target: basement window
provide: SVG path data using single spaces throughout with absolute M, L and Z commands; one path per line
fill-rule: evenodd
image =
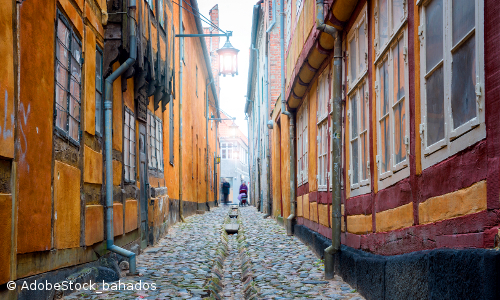
M 56 65 L 55 92 L 56 96 L 55 107 L 55 123 L 57 131 L 63 136 L 68 138 L 74 144 L 79 145 L 80 135 L 81 81 L 81 73 L 83 61 L 81 46 L 81 42 L 76 35 L 66 18 L 58 11 L 57 15 L 56 38 Z

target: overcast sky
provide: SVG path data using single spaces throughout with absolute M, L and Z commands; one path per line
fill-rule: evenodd
M 225 31 L 233 31 L 233 35 L 230 39 L 231 44 L 240 51 L 238 55 L 238 75 L 234 77 L 220 77 L 221 81 L 220 104 L 221 109 L 236 118 L 236 123 L 245 135 L 248 135 L 247 122 L 243 119 L 245 118 L 244 109 L 246 98 L 249 57 L 249 52 L 251 33 L 252 12 L 253 6 L 259 1 L 255 0 L 198 0 L 200 13 L 209 19 L 209 10 L 217 4 L 219 7 L 219 27 Z M 221 38 L 221 47 L 224 43 L 226 38 Z M 209 26 L 206 23 L 202 22 L 204 28 Z

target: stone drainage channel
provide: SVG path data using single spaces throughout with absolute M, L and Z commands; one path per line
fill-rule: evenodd
M 240 212 L 237 206 L 232 206 L 222 225 L 221 232 L 221 241 L 216 253 L 215 264 L 213 268 L 206 289 L 210 290 L 210 299 L 240 299 L 251 300 L 258 299 L 258 293 L 253 280 L 252 267 L 252 263 L 247 253 L 245 235 L 243 224 Z

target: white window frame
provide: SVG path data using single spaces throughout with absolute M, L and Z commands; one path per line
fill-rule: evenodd
M 388 38 L 384 45 L 380 44 L 379 27 L 379 21 L 380 16 L 379 11 L 379 1 L 381 0 L 376 0 L 375 3 L 374 13 L 375 25 L 375 37 L 374 41 L 375 57 L 375 63 L 377 64 L 387 50 L 389 45 L 393 44 L 393 40 L 398 36 L 400 32 L 407 23 L 408 15 L 408 4 L 409 0 L 403 0 L 403 14 L 401 20 L 393 20 L 393 0 L 387 0 L 388 12 L 388 27 Z M 395 26 L 392 25 L 395 24 Z
M 366 111 L 367 124 L 367 128 L 362 129 L 361 124 L 361 105 L 368 105 L 369 97 L 369 91 L 368 78 L 365 79 L 357 85 L 358 88 L 349 94 L 349 108 L 347 111 L 347 116 L 349 120 L 349 141 L 348 145 L 349 149 L 349 166 L 348 173 L 351 193 L 350 194 L 351 196 L 355 196 L 368 193 L 371 191 L 370 186 L 371 179 L 370 174 L 370 136 L 369 132 L 370 124 L 369 118 L 370 114 L 369 107 Z M 357 140 L 358 146 L 358 183 L 352 183 L 352 177 L 354 176 L 353 169 L 354 162 L 353 148 L 351 144 Z M 367 176 L 364 180 L 362 177 L 363 159 L 362 151 L 361 136 L 366 135 L 366 141 L 368 149 L 367 160 L 366 164 L 367 170 Z M 352 103 L 353 99 L 357 99 L 356 114 L 358 119 L 357 124 L 357 137 L 353 138 L 353 123 L 352 119 L 353 111 L 353 105 Z M 364 88 L 364 94 L 363 91 L 363 86 Z
M 348 84 L 348 93 L 351 93 L 359 84 L 364 78 L 367 74 L 368 70 L 368 36 L 369 34 L 367 24 L 367 5 L 365 4 L 363 8 L 356 19 L 356 20 L 349 32 L 347 37 L 346 52 L 349 58 L 347 70 L 348 78 L 347 80 Z M 365 41 L 364 39 L 365 50 L 364 53 L 360 53 L 360 49 L 359 30 L 364 30 Z M 355 38 L 356 50 L 355 48 L 356 56 L 355 62 L 351 62 L 351 43 Z M 355 63 L 356 67 L 356 75 L 353 79 L 351 72 L 351 63 Z M 360 70 L 360 60 L 365 59 L 364 69 Z
M 306 96 L 297 114 L 297 142 L 297 182 L 298 186 L 302 185 L 308 182 L 308 107 L 308 97 Z
M 300 14 L 302 10 L 303 6 L 303 4 L 305 0 L 294 0 L 296 1 L 295 5 L 296 3 L 296 16 L 297 18 Z M 290 2 L 292 1 L 290 0 L 289 0 Z
M 443 60 L 427 73 L 426 70 L 426 35 L 425 20 L 426 8 L 432 1 L 418 1 L 420 12 L 420 25 L 418 31 L 420 40 L 421 82 L 421 114 L 422 118 L 419 129 L 422 145 L 421 157 L 423 170 L 486 138 L 485 111 L 484 82 L 485 84 L 484 59 L 484 0 L 475 0 L 475 26 L 457 45 L 453 46 L 452 35 L 452 7 L 450 1 L 443 1 Z M 453 123 L 451 107 L 452 63 L 452 52 L 460 47 L 464 41 L 469 39 L 474 34 L 476 61 L 475 59 L 476 81 L 476 117 L 461 125 L 457 129 L 453 129 Z M 444 138 L 430 146 L 427 145 L 427 107 L 426 80 L 433 72 L 442 66 L 443 70 L 444 94 Z
M 348 80 L 348 95 L 349 107 L 347 111 L 347 117 L 349 121 L 349 125 L 347 129 L 349 133 L 349 141 L 346 146 L 348 147 L 349 151 L 348 169 L 347 173 L 349 182 L 350 197 L 357 196 L 371 192 L 370 161 L 370 133 L 371 135 L 369 117 L 370 114 L 368 110 L 368 125 L 366 129 L 362 131 L 360 126 L 361 122 L 358 120 L 357 137 L 353 140 L 352 113 L 352 101 L 356 96 L 357 102 L 365 104 L 369 99 L 368 72 L 368 39 L 369 33 L 367 25 L 368 20 L 367 15 L 367 5 L 365 5 L 357 17 L 355 22 L 347 35 L 347 40 L 345 45 L 346 49 L 346 53 L 351 53 L 351 42 L 355 39 L 356 50 L 355 48 L 356 57 L 355 61 L 351 62 L 352 56 L 349 56 L 349 62 L 345 70 Z M 362 150 L 360 138 L 363 134 L 367 134 L 367 142 L 368 152 L 366 166 L 367 164 L 367 179 L 362 179 Z M 352 185 L 353 167 L 353 148 L 351 145 L 356 139 L 358 142 L 358 182 Z M 364 53 L 360 53 L 360 30 L 364 30 L 364 34 L 365 38 L 364 43 Z M 355 63 L 356 72 L 356 76 L 351 76 L 351 63 Z M 358 103 L 356 113 L 359 119 L 361 115 L 360 105 Z M 364 69 L 360 69 L 360 59 L 365 59 Z M 365 91 L 365 95 L 361 95 L 363 86 Z
M 317 92 L 317 123 L 318 125 L 324 121 L 328 116 L 328 105 L 331 101 L 329 100 L 330 96 L 329 89 L 329 73 L 330 69 L 328 66 L 321 74 L 318 79 Z
M 327 120 L 325 120 L 318 125 L 317 148 L 317 171 L 318 191 L 327 191 L 327 182 L 328 164 L 327 160 L 328 156 L 328 136 L 329 138 L 328 129 L 328 124 Z
M 386 45 L 387 49 L 384 49 L 384 54 L 376 65 L 376 80 L 375 84 L 376 102 L 376 119 L 377 145 L 376 164 L 378 172 L 378 189 L 381 190 L 409 176 L 410 175 L 409 164 L 410 136 L 409 109 L 409 99 L 408 95 L 409 87 L 409 73 L 407 55 L 407 42 L 408 38 L 407 31 L 407 27 L 404 27 L 400 34 L 391 39 L 392 43 Z M 388 116 L 389 128 L 389 167 L 387 171 L 382 174 L 381 167 L 382 145 L 382 135 L 380 123 L 383 116 L 381 114 L 382 90 L 381 81 L 381 67 L 387 62 L 389 77 L 388 87 L 394 87 L 394 79 L 393 64 L 395 63 L 394 56 L 394 48 L 402 39 L 404 43 L 403 55 L 404 63 L 404 83 L 405 96 L 399 101 L 404 101 L 405 117 L 405 131 L 403 140 L 404 142 L 406 153 L 405 159 L 396 164 L 394 153 L 396 152 L 395 145 L 395 118 L 394 109 L 399 102 L 394 105 L 394 96 L 393 89 L 389 88 L 388 96 L 389 108 Z

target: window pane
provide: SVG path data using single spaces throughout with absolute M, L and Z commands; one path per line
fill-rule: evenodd
M 452 5 L 452 10 L 453 18 L 452 22 L 453 36 L 453 45 L 455 45 L 469 32 L 474 28 L 475 24 L 475 1 L 469 0 L 453 0 Z
M 64 45 L 69 49 L 70 43 L 70 31 L 61 19 L 58 19 L 57 37 L 62 43 Z
M 403 18 L 404 12 L 403 0 L 393 0 L 392 5 L 392 17 L 393 15 L 392 22 L 393 30 L 396 30 L 398 26 L 399 25 L 400 25 Z
M 69 51 L 63 46 L 62 42 L 58 40 L 58 41 L 56 44 L 56 57 L 59 62 L 67 69 L 68 69 L 69 65 Z
M 67 129 L 67 104 L 68 94 L 58 83 L 56 86 L 56 107 L 57 111 L 56 126 L 66 131 Z
M 351 118 L 352 126 L 352 135 L 351 139 L 353 139 L 357 137 L 358 135 L 358 117 L 357 113 L 358 109 L 357 100 L 357 95 L 354 95 L 352 101 L 351 100 L 352 105 L 351 112 L 352 117 Z
M 80 84 L 74 80 L 73 76 L 70 81 L 70 88 L 71 96 L 75 98 L 76 100 L 80 101 Z
M 357 139 L 353 141 L 352 142 L 352 184 L 355 184 L 359 182 L 359 160 L 358 145 L 358 141 Z
M 452 95 L 451 100 L 453 123 L 453 127 L 454 129 L 476 117 L 476 103 L 475 86 L 476 82 L 475 57 L 475 37 L 471 36 L 453 55 L 452 72 Z
M 102 92 L 102 54 L 99 52 L 101 51 L 96 51 L 96 90 L 100 92 Z
M 356 72 L 356 40 L 354 37 L 350 42 L 350 57 L 349 61 L 350 65 L 351 77 L 350 75 L 351 80 L 351 84 L 353 84 L 355 80 L 357 75 Z
M 226 159 L 226 149 L 222 149 L 222 159 Z
M 393 50 L 394 56 L 393 54 L 394 60 L 393 58 L 394 86 L 393 84 L 394 89 L 393 100 L 395 104 L 405 96 L 404 83 L 404 57 L 403 53 L 404 49 L 404 41 L 402 38 L 398 43 Z
M 443 5 L 442 0 L 433 0 L 426 8 L 425 16 L 426 20 L 426 67 L 427 73 L 442 60 L 443 56 Z
M 359 71 L 361 72 L 365 69 L 366 65 L 365 65 L 366 45 L 366 37 L 365 28 L 365 24 L 364 22 L 360 24 L 359 33 Z
M 363 85 L 360 90 L 360 95 L 359 93 L 360 100 L 360 104 L 359 102 L 360 108 L 360 113 L 361 123 L 360 130 L 361 132 L 367 129 L 368 115 L 367 116 L 368 106 L 368 102 L 365 98 L 365 85 Z
M 388 39 L 388 5 L 387 0 L 380 0 L 379 3 L 379 12 L 380 12 L 378 20 L 379 24 L 379 38 L 380 42 L 379 44 L 379 48 L 387 43 Z
M 70 137 L 76 141 L 79 141 L 79 122 L 77 121 L 72 117 L 70 117 L 69 120 L 69 131 Z
M 406 157 L 406 147 L 404 141 L 406 130 L 405 125 L 406 121 L 405 108 L 405 100 L 400 101 L 394 108 L 394 138 L 395 164 L 402 162 Z
M 381 126 L 380 130 L 381 134 L 381 164 L 380 162 L 381 168 L 381 173 L 386 173 L 389 169 L 390 152 L 389 149 L 390 144 L 389 140 L 390 136 L 389 127 L 389 120 L 387 115 L 385 118 L 380 121 L 380 126 Z
M 70 116 L 71 116 L 69 125 L 71 126 L 69 128 L 70 132 L 70 136 L 74 139 L 78 141 L 79 139 L 79 131 L 80 111 L 80 106 L 79 102 L 72 97 L 70 97 Z
M 98 92 L 96 92 L 96 98 L 95 117 L 96 127 L 95 129 L 97 133 L 102 133 L 102 127 L 101 129 L 102 121 L 102 109 L 101 111 L 102 103 L 102 95 Z
M 381 105 L 380 110 L 381 113 L 380 117 L 384 116 L 388 113 L 389 109 L 389 75 L 388 70 L 387 61 L 385 61 L 380 69 L 380 87 L 379 87 L 381 95 L 380 96 L 381 103 L 379 104 Z
M 361 166 L 362 170 L 361 175 L 362 173 L 362 178 L 360 179 L 364 180 L 368 178 L 368 172 L 367 168 L 368 154 L 367 135 L 368 134 L 364 133 L 360 136 L 361 146 Z
M 427 105 L 427 147 L 443 139 L 444 137 L 444 92 L 443 71 L 443 67 L 440 67 L 429 77 L 426 83 Z

